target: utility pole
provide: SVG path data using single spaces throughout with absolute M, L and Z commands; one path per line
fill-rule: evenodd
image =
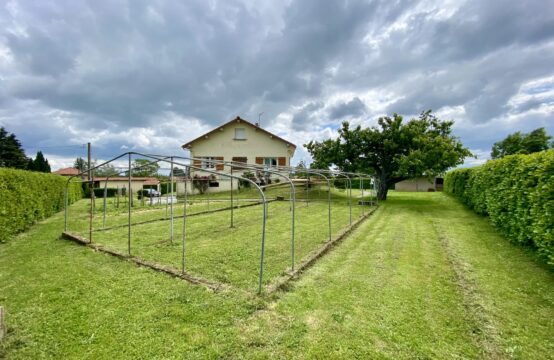
M 91 144 L 89 141 L 87 144 L 88 171 L 88 180 L 89 188 L 91 199 L 91 206 L 90 210 L 91 214 L 91 224 L 92 222 L 92 214 L 94 213 L 95 203 L 94 188 L 92 172 L 91 167 L 92 163 L 91 162 Z M 91 237 L 92 235 L 92 231 L 90 235 Z
M 88 181 L 90 182 L 92 177 L 91 170 L 91 144 L 89 141 L 87 144 L 88 162 Z

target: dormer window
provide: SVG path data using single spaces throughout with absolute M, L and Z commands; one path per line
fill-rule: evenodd
M 246 132 L 245 128 L 235 128 L 235 135 L 234 140 L 246 140 Z

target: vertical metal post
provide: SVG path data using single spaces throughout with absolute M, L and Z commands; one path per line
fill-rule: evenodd
M 263 210 L 262 235 L 261 251 L 260 264 L 259 285 L 258 290 L 259 295 L 262 291 L 263 272 L 264 266 L 265 243 L 266 218 L 267 212 L 267 207 L 266 209 L 267 204 L 263 191 L 262 192 L 260 188 L 260 192 L 262 197 L 263 205 L 264 203 Z
M 331 222 L 331 188 L 329 180 L 327 178 L 328 188 L 328 218 L 329 236 L 329 241 L 330 241 L 332 237 Z
M 207 209 L 209 212 L 210 208 L 210 199 L 209 184 L 210 180 L 208 176 L 207 182 L 208 186 L 206 189 L 207 201 Z
M 89 179 L 89 189 L 91 202 L 90 203 L 89 225 L 89 243 L 92 243 L 92 227 L 93 217 L 93 208 L 94 204 L 93 200 L 94 194 L 94 189 L 93 185 Z M 89 172 L 90 174 L 90 170 L 89 168 Z
M 68 196 L 69 180 L 66 184 L 65 190 L 64 205 L 65 203 L 64 214 L 64 231 L 67 231 L 68 215 L 68 202 L 69 204 Z
M 128 254 L 130 257 L 131 253 L 131 202 L 132 204 L 131 197 L 131 178 L 132 174 L 131 165 L 131 158 L 132 156 L 130 152 L 128 155 Z
M 376 180 L 373 176 L 372 180 L 373 188 L 373 195 L 371 196 L 375 196 L 375 203 L 377 206 L 378 202 L 377 192 L 376 185 Z
M 291 251 L 292 262 L 291 267 L 292 271 L 294 272 L 295 268 L 295 199 L 296 201 L 295 192 L 295 188 L 293 183 L 291 181 L 290 185 L 291 185 L 292 206 L 291 211 L 292 209 L 292 227 L 291 232 L 292 230 Z
M 352 224 L 352 182 L 349 176 L 346 175 L 349 183 L 349 221 L 350 227 Z
M 365 215 L 365 210 L 364 193 L 364 187 L 363 178 L 362 176 L 360 186 L 361 190 L 362 208 L 362 215 Z
M 231 180 L 231 187 L 230 185 L 231 191 L 230 197 L 231 203 L 231 207 L 230 211 L 231 211 L 230 223 L 230 227 L 233 228 L 234 226 L 234 207 L 233 188 L 233 166 L 231 165 L 230 173 L 231 175 L 230 182 Z
M 187 204 L 188 198 L 187 191 L 188 193 L 187 186 L 187 180 L 185 176 L 184 185 L 184 199 L 183 218 L 183 222 L 182 243 L 182 271 L 184 274 L 185 270 L 185 257 L 186 237 L 186 228 L 187 208 Z M 185 174 L 187 173 L 186 171 Z
M 173 240 L 174 220 L 173 201 L 173 185 L 174 177 L 173 173 L 174 169 L 173 157 L 170 158 L 171 164 L 171 170 L 170 179 L 171 183 L 170 186 L 170 196 L 171 200 L 170 209 L 170 241 L 172 244 Z
M 308 173 L 307 177 L 306 188 L 306 206 L 308 206 L 309 200 L 309 193 L 310 177 Z
M 103 229 L 105 226 L 106 219 L 107 197 L 107 178 L 106 181 L 104 190 L 103 207 Z

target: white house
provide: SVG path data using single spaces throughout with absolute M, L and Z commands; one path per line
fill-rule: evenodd
M 262 128 L 258 124 L 254 124 L 237 116 L 236 118 L 184 144 L 182 148 L 190 151 L 190 157 L 209 160 L 220 160 L 251 164 L 263 165 L 267 167 L 280 166 L 289 166 L 296 149 L 296 145 Z M 200 168 L 229 173 L 233 170 L 233 173 L 239 175 L 245 171 L 253 171 L 242 169 L 239 165 L 234 167 L 214 164 L 207 161 L 195 160 L 192 165 Z M 230 177 L 217 176 L 211 182 L 210 191 L 220 191 L 230 189 Z M 191 176 L 206 176 L 210 174 L 200 171 L 191 171 Z

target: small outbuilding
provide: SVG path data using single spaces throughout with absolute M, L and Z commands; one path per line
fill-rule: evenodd
M 395 190 L 402 192 L 426 192 L 443 191 L 443 177 L 437 177 L 433 179 L 430 179 L 426 177 L 419 177 L 417 178 L 404 180 L 399 182 L 395 184 Z

